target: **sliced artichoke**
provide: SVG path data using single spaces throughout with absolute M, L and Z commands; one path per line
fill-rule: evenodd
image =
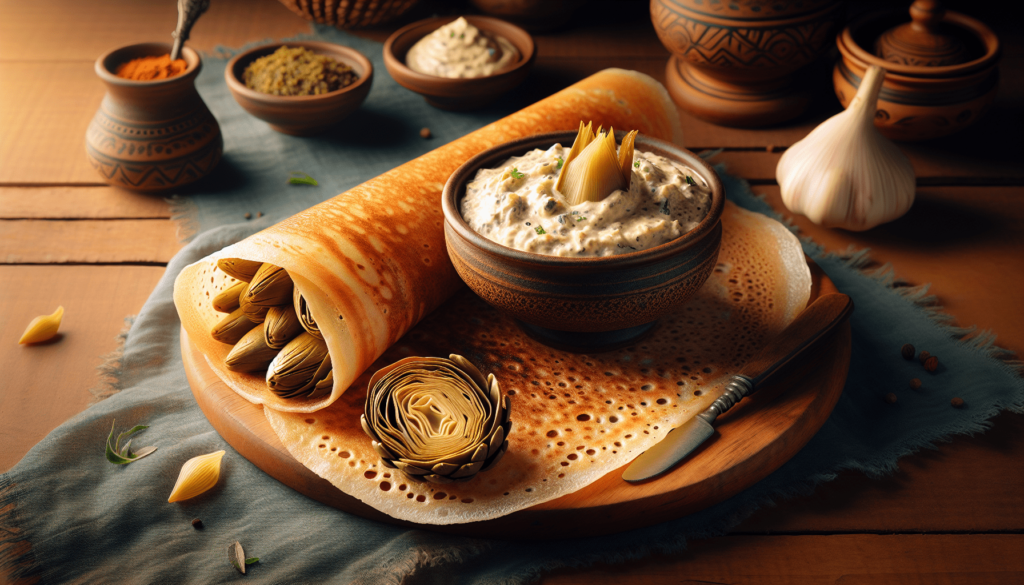
M 284 269 L 270 264 L 264 263 L 252 278 L 245 293 L 240 300 L 241 307 L 247 316 L 257 322 L 263 321 L 270 307 L 292 303 L 293 285 L 291 278 Z
M 217 265 L 220 270 L 241 281 L 250 282 L 263 263 L 235 258 L 225 258 L 218 260 Z
M 449 358 L 413 357 L 404 359 L 375 373 L 370 381 L 361 426 L 386 467 L 399 469 L 410 480 L 443 483 L 467 481 L 496 463 L 508 448 L 507 436 L 511 428 L 509 397 L 503 396 L 493 374 L 485 377 L 471 362 L 453 353 Z
M 323 339 L 322 335 L 317 324 L 310 313 L 308 305 L 305 299 L 296 287 L 293 294 L 294 310 L 298 316 L 301 326 L 305 331 L 318 338 Z
M 311 398 L 330 392 L 332 384 L 318 384 L 332 374 L 331 361 L 325 342 L 304 332 L 287 344 L 272 361 L 267 372 L 266 382 L 270 389 L 281 398 L 292 398 L 300 396 Z
M 262 325 L 255 327 L 243 336 L 225 358 L 225 364 L 229 370 L 237 372 L 266 372 L 269 365 L 277 355 L 280 348 L 274 348 L 267 345 L 265 331 L 269 320 Z
M 212 302 L 213 307 L 216 311 L 224 313 L 230 313 L 239 308 L 240 297 L 247 287 L 247 283 L 240 281 L 224 290 L 215 297 Z
M 581 122 L 578 134 L 569 153 L 566 157 L 556 184 L 556 190 L 561 193 L 569 204 L 574 206 L 587 201 L 601 201 L 615 190 L 629 190 L 632 174 L 632 163 L 636 130 L 625 135 L 617 155 L 613 128 L 603 134 L 600 127 L 594 134 L 591 123 L 584 126 Z
M 228 315 L 223 318 L 211 331 L 211 335 L 215 340 L 225 343 L 235 345 L 242 337 L 257 325 L 245 315 L 242 308 L 238 308 Z
M 302 332 L 303 328 L 291 304 L 271 308 L 267 311 L 264 326 L 265 342 L 268 347 L 279 350 Z

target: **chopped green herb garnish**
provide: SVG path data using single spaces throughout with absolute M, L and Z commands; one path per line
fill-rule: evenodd
M 587 217 L 583 216 L 581 216 L 576 218 L 577 221 L 583 221 L 587 220 Z
M 633 166 L 636 168 L 639 168 L 641 163 L 640 162 L 638 159 L 637 161 L 635 161 Z
M 291 177 L 288 182 L 294 185 L 307 185 L 318 186 L 318 182 L 307 174 L 299 171 L 294 171 L 290 173 Z
M 454 38 L 455 34 L 453 31 L 451 32 L 450 33 L 450 38 Z
M 686 175 L 686 180 L 687 184 L 692 185 L 697 185 L 697 184 L 690 175 Z
M 519 179 L 524 178 L 525 174 L 518 171 L 516 167 L 513 167 L 510 174 L 515 179 Z
M 257 557 L 246 558 L 245 563 L 246 565 L 250 565 L 259 562 L 260 559 Z
M 111 431 L 107 439 L 105 454 L 108 461 L 114 464 L 123 465 L 136 461 L 155 451 L 157 447 L 145 447 L 136 452 L 130 450 L 131 438 L 123 447 L 119 447 L 120 442 L 125 438 L 137 432 L 147 429 L 149 426 L 138 425 L 125 432 L 120 433 L 114 441 L 114 430 L 115 420 L 112 424 Z
M 547 233 L 542 226 L 538 226 L 534 229 L 538 235 L 543 235 Z
M 564 163 L 564 159 L 560 157 L 558 158 L 557 159 L 557 163 L 556 170 L 560 170 L 562 167 Z

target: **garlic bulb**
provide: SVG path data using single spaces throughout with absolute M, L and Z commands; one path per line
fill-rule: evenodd
M 879 133 L 872 122 L 885 71 L 874 65 L 866 73 L 857 93 L 846 110 L 823 122 L 803 139 L 787 149 L 778 163 L 776 175 L 784 204 L 792 212 L 805 215 L 814 223 L 828 227 L 839 227 L 854 231 L 863 231 L 902 216 L 912 205 L 915 193 L 915 176 L 910 162 L 898 147 Z

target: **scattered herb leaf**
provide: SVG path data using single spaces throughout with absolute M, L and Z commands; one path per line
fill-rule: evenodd
M 515 179 L 519 179 L 524 178 L 525 174 L 518 171 L 516 167 L 513 167 L 510 174 Z
M 242 547 L 238 541 L 228 546 L 228 559 L 234 568 L 244 575 L 245 573 L 245 566 L 248 564 Z
M 690 175 L 686 175 L 686 183 L 690 185 L 695 185 L 697 184 Z
M 662 204 L 660 209 L 660 213 L 667 215 L 670 215 L 669 202 L 667 198 Z
M 298 185 L 307 185 L 318 186 L 318 182 L 313 178 L 307 174 L 299 171 L 294 171 L 290 173 L 289 184 Z
M 250 565 L 259 562 L 260 559 L 257 557 L 246 558 L 245 563 L 246 565 Z
M 538 235 L 543 235 L 547 233 L 542 226 L 538 226 L 534 229 Z
M 560 157 L 558 158 L 557 159 L 557 163 L 556 170 L 560 170 L 562 167 L 564 163 L 564 159 Z
M 138 425 L 127 431 L 121 433 L 114 440 L 114 430 L 116 423 L 116 419 L 112 423 L 111 431 L 107 439 L 105 454 L 108 461 L 114 464 L 123 465 L 130 463 L 148 455 L 155 451 L 156 447 L 145 447 L 134 453 L 130 449 L 131 439 L 122 447 L 117 447 L 123 439 L 133 434 L 148 428 L 148 426 Z
M 583 221 L 587 220 L 587 217 L 583 216 L 580 216 L 576 218 L 576 221 Z
M 639 168 L 641 163 L 640 162 L 638 159 L 637 161 L 635 161 L 633 166 L 636 168 Z

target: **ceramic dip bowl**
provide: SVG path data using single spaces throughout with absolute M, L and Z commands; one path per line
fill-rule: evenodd
M 405 88 L 422 95 L 430 105 L 441 109 L 459 111 L 475 109 L 491 103 L 503 94 L 519 85 L 525 79 L 535 59 L 535 46 L 532 36 L 521 28 L 499 19 L 481 16 L 465 16 L 468 22 L 483 32 L 503 37 L 513 44 L 519 52 L 519 60 L 508 68 L 488 76 L 473 78 L 446 78 L 418 72 L 411 69 L 406 65 L 406 56 L 410 48 L 420 39 L 456 19 L 455 17 L 441 17 L 422 20 L 403 27 L 394 33 L 386 40 L 383 50 L 385 66 L 394 79 Z
M 649 249 L 614 256 L 577 258 L 544 255 L 516 250 L 487 239 L 470 228 L 460 213 L 460 200 L 479 169 L 497 167 L 513 156 L 520 156 L 535 148 L 546 149 L 556 143 L 571 145 L 577 131 L 539 134 L 492 147 L 467 161 L 450 177 L 443 191 L 444 230 L 448 253 L 459 275 L 475 293 L 493 306 L 516 319 L 529 335 L 550 346 L 582 352 L 604 351 L 629 344 L 651 331 L 659 318 L 680 308 L 706 281 L 716 264 L 722 237 L 721 217 L 725 199 L 724 189 L 713 169 L 694 153 L 671 144 L 641 135 L 636 138 L 635 149 L 655 153 L 696 170 L 712 189 L 710 210 L 697 227 L 676 239 Z
M 279 132 L 294 135 L 312 135 L 323 131 L 347 117 L 362 104 L 371 88 L 373 75 L 373 65 L 363 54 L 354 49 L 331 43 L 310 41 L 292 41 L 294 42 L 268 44 L 245 51 L 229 61 L 225 70 L 225 80 L 234 98 L 242 108 L 254 116 L 270 124 L 271 128 Z M 254 60 L 273 53 L 282 46 L 302 47 L 331 58 L 352 68 L 359 78 L 352 84 L 326 94 L 307 96 L 281 96 L 262 93 L 247 87 L 243 80 L 244 71 Z

